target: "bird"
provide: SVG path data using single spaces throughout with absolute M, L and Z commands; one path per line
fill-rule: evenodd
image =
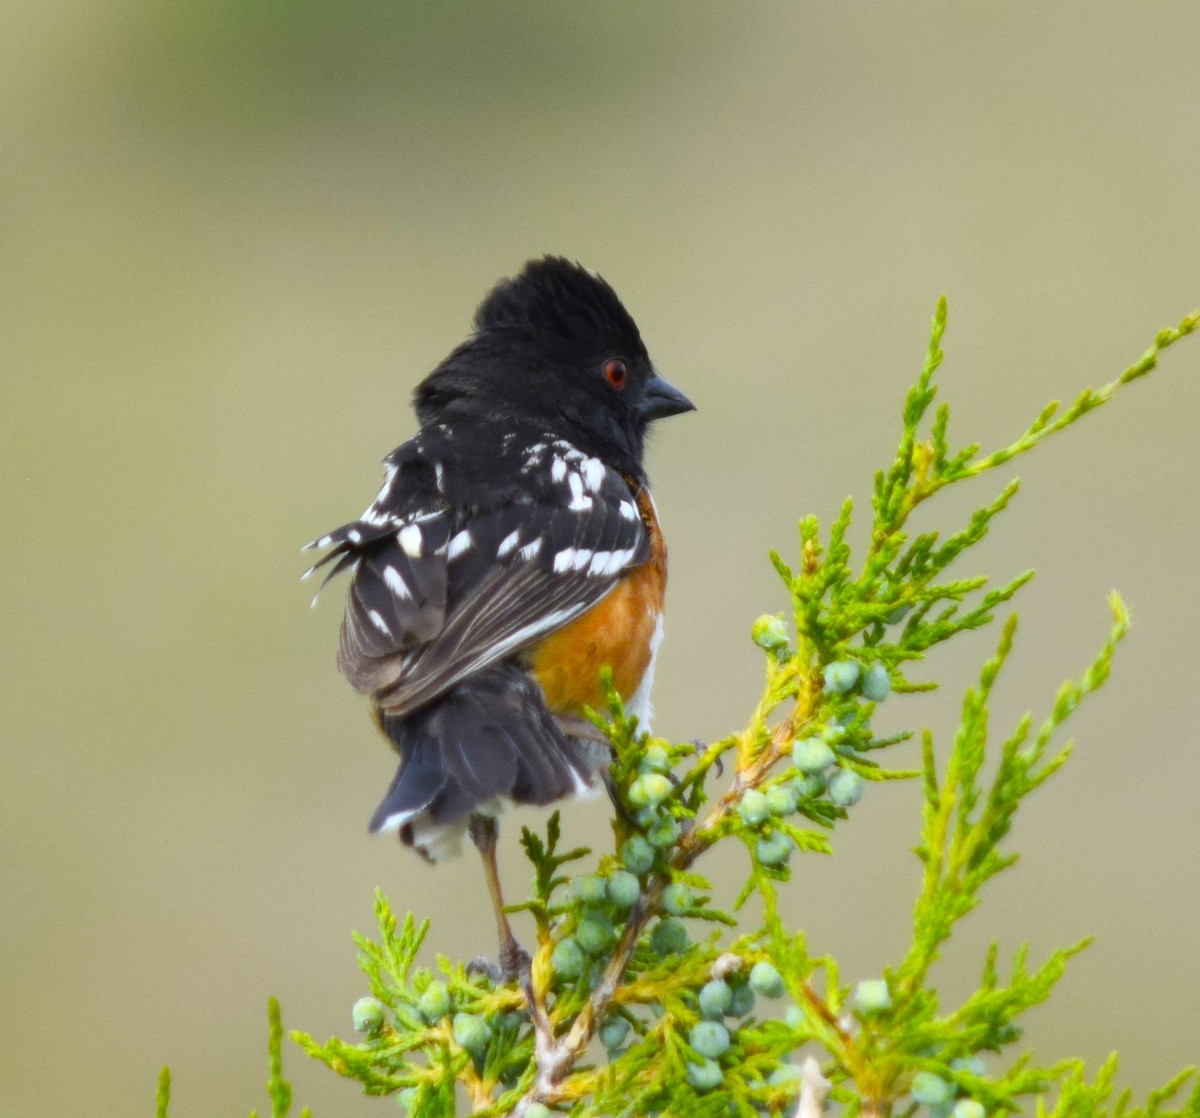
M 507 922 L 496 859 L 497 817 L 510 804 L 542 805 L 595 794 L 611 760 L 605 739 L 585 713 L 604 708 L 603 670 L 642 728 L 648 728 L 667 577 L 667 551 L 644 465 L 647 428 L 657 420 L 694 410 L 693 402 L 656 371 L 634 320 L 608 281 L 567 258 L 545 255 L 495 285 L 476 310 L 472 332 L 413 391 L 418 433 L 386 456 L 384 485 L 359 518 L 305 545 L 325 552 L 304 577 L 328 567 L 323 585 L 340 572 L 351 576 L 338 647 L 338 669 L 355 690 L 369 697 L 374 721 L 400 757 L 395 778 L 369 823 L 370 832 L 393 832 L 431 863 L 457 852 L 466 833 L 482 855 L 506 973 L 527 961 Z

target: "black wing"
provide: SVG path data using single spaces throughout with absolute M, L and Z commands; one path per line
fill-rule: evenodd
M 519 485 L 506 488 L 462 467 L 443 445 L 424 433 L 388 458 L 393 470 L 378 497 L 359 520 L 309 545 L 332 548 L 316 566 L 334 563 L 330 574 L 352 567 L 353 578 L 341 635 L 338 666 L 356 689 L 371 694 L 389 715 L 403 717 L 487 666 L 510 657 L 589 610 L 615 587 L 623 572 L 647 562 L 650 542 L 629 486 L 618 473 L 566 443 L 546 437 L 518 446 L 509 434 L 486 460 L 492 478 L 519 478 Z

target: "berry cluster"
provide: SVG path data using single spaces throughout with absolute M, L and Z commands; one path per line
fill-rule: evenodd
M 698 1091 L 712 1090 L 724 1080 L 724 1071 L 719 1061 L 731 1050 L 737 1029 L 754 1010 L 756 995 L 772 998 L 781 997 L 785 991 L 784 982 L 778 970 L 770 962 L 760 961 L 753 966 L 747 979 L 743 981 L 729 981 L 729 977 L 714 977 L 699 990 L 697 1000 L 701 1018 L 689 1032 L 687 1042 L 701 1060 L 688 1063 L 687 1078 Z
M 984 1105 L 977 1100 L 962 1092 L 959 1086 L 951 1080 L 927 1071 L 919 1071 L 912 1077 L 911 1094 L 914 1101 L 928 1107 L 932 1118 L 984 1118 L 986 1111 Z M 987 1075 L 987 1067 L 979 1057 L 973 1056 L 953 1060 L 950 1064 L 950 1069 L 967 1077 L 982 1079 Z

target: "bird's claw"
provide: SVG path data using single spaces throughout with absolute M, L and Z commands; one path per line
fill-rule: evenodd
M 698 738 L 692 739 L 690 743 L 693 747 L 697 756 L 702 755 L 708 747 L 708 743 Z M 720 755 L 714 759 L 713 766 L 718 777 L 724 776 L 724 765 Z
M 501 966 L 482 955 L 478 955 L 468 962 L 465 969 L 469 976 L 478 974 L 483 975 L 496 985 L 502 984 L 505 980 Z
M 524 980 L 529 976 L 531 967 L 531 956 L 514 940 L 501 946 L 499 962 L 494 962 L 485 956 L 481 955 L 474 957 L 466 966 L 467 975 L 480 974 L 485 976 L 495 985 L 504 985 L 514 980 Z
M 531 973 L 531 956 L 513 939 L 502 946 L 500 956 L 500 964 L 506 980 L 514 978 L 522 980 L 527 979 Z

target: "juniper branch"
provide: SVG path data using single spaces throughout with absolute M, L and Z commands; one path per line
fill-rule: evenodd
M 852 1118 L 930 1111 L 930 1118 L 975 1118 L 1015 1111 L 1032 1096 L 1043 1118 L 1200 1118 L 1200 1086 L 1175 1110 L 1167 1106 L 1190 1078 L 1183 1072 L 1138 1108 L 1114 1093 L 1112 1060 L 1089 1082 L 1076 1061 L 1042 1065 L 1020 1056 L 1003 1070 L 988 1068 L 979 1054 L 1009 1048 L 1021 1035 L 1023 1013 L 1048 996 L 1084 940 L 1032 966 L 1020 947 L 1002 978 L 997 944 L 987 954 L 979 987 L 958 1005 L 943 1009 L 932 976 L 941 949 L 992 878 L 1016 859 L 1006 845 L 1020 804 L 1066 762 L 1071 745 L 1052 751 L 1057 732 L 1081 701 L 1106 681 L 1129 618 L 1115 593 L 1110 637 L 1081 678 L 1063 686 L 1038 729 L 1027 715 L 1001 744 L 989 779 L 989 699 L 1014 645 L 1016 615 L 1006 618 L 996 651 L 963 699 L 961 719 L 940 776 L 931 731 L 924 731 L 920 773 L 885 768 L 877 759 L 912 731 L 877 737 L 872 726 L 877 705 L 891 695 L 936 686 L 907 678 L 906 670 L 959 633 L 988 625 L 1033 575 L 1029 570 L 994 586 L 986 576 L 957 571 L 1019 493 L 1015 478 L 958 527 L 909 536 L 909 516 L 943 489 L 1005 464 L 1070 426 L 1156 367 L 1160 354 L 1200 326 L 1200 311 L 1158 335 L 1152 347 L 1109 384 L 1083 393 L 1065 411 L 1053 402 L 1010 445 L 982 454 L 978 445 L 951 446 L 949 406 L 935 404 L 946 319 L 945 299 L 938 303 L 924 364 L 904 403 L 897 454 L 875 477 L 870 541 L 857 562 L 848 541 L 855 505 L 847 499 L 824 538 L 814 516 L 800 521 L 797 557 L 770 556 L 786 591 L 790 615 L 760 617 L 751 633 L 765 657 L 765 686 L 744 727 L 699 750 L 647 736 L 608 686 L 608 711 L 596 720 L 612 746 L 611 786 L 619 800 L 612 854 L 561 850 L 557 814 L 542 837 L 526 830 L 522 843 L 534 870 L 533 895 L 511 909 L 531 912 L 538 938 L 525 983 L 499 984 L 439 957 L 437 973 L 416 963 L 428 925 L 396 918 L 381 893 L 375 901 L 379 940 L 356 937 L 370 994 L 354 1007 L 361 1044 L 293 1035 L 307 1052 L 373 1094 L 397 1093 L 413 1118 L 450 1118 L 461 1091 L 477 1116 L 545 1118 L 550 1107 L 583 1118 L 612 1114 L 821 1118 L 827 1094 Z M 894 968 L 851 988 L 842 984 L 835 958 L 811 955 L 802 932 L 785 927 L 777 900 L 793 854 L 831 851 L 830 833 L 845 822 L 868 783 L 917 776 L 924 784 L 913 942 Z M 713 904 L 698 868 L 711 848 L 732 839 L 748 851 L 746 882 L 734 909 L 753 893 L 763 904 L 757 928 Z M 292 1096 L 279 1064 L 279 1010 L 272 1002 L 269 1087 L 274 1118 L 286 1116 Z M 783 1016 L 752 1017 L 755 997 L 788 999 Z M 788 1062 L 804 1046 L 819 1048 L 824 1064 Z M 171 1085 L 164 1068 L 157 1113 L 165 1118 Z M 708 928 L 705 940 L 693 941 L 682 920 Z M 591 1063 L 598 1037 L 607 1051 L 606 1062 Z

